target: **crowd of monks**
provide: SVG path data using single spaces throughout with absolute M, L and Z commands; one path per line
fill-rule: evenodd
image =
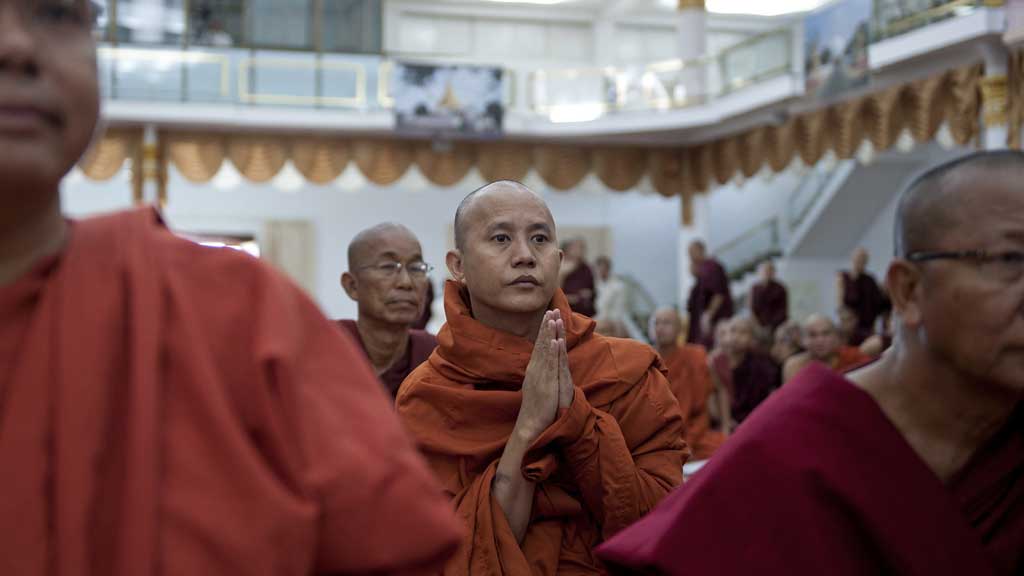
M 556 223 L 542 198 L 519 182 L 495 181 L 467 195 L 454 214 L 455 247 L 446 254 L 445 322 L 436 337 L 421 331 L 432 271 L 414 234 L 389 222 L 361 231 L 351 243 L 340 288 L 357 303 L 357 319 L 332 322 L 284 276 L 246 254 L 200 246 L 170 233 L 157 210 L 143 208 L 86 220 L 66 220 L 61 210 L 59 183 L 88 147 L 100 117 L 92 3 L 85 0 L 0 0 L 0 471 L 0 574 L 68 576 L 390 574 L 502 575 L 687 574 L 913 574 L 1007 576 L 1024 572 L 1024 199 L 1024 153 L 979 152 L 931 168 L 903 190 L 884 292 L 865 270 L 865 253 L 839 279 L 844 321 L 816 315 L 795 326 L 785 318 L 785 292 L 767 264 L 749 305 L 754 314 L 736 316 L 727 274 L 698 241 L 689 248 L 695 284 L 683 316 L 674 308 L 659 309 L 648 319 L 648 342 L 600 334 L 593 318 L 602 299 L 579 242 L 560 245 Z M 708 462 L 684 482 L 683 465 L 693 458 Z M 884 314 L 890 329 L 873 332 Z M 607 283 L 610 262 L 597 275 Z

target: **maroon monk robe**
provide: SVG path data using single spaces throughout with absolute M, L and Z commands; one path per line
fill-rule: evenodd
M 424 305 L 424 308 L 420 316 L 413 325 L 412 328 L 419 330 L 425 330 L 432 317 L 432 305 L 435 298 L 435 294 L 432 281 L 427 278 L 427 288 Z
M 856 339 L 861 341 L 875 332 L 875 322 L 880 315 L 888 311 L 891 306 L 872 275 L 866 272 L 860 274 L 857 278 L 853 278 L 852 273 L 843 270 L 841 274 L 843 289 L 843 305 L 849 308 L 854 312 L 858 319 L 857 330 L 850 344 L 859 345 Z
M 404 379 L 417 367 L 428 359 L 437 345 L 436 337 L 422 330 L 410 329 L 408 345 L 405 354 L 386 371 L 378 376 L 385 388 L 394 399 Z M 349 333 L 362 349 L 364 355 L 369 355 L 359 333 L 356 321 L 344 319 L 336 321 L 338 325 Z
M 595 282 L 592 271 L 585 262 L 580 262 L 574 270 L 566 276 L 562 284 L 563 292 L 569 300 L 572 311 L 588 317 L 593 317 L 597 314 L 594 306 L 595 290 Z
M 370 368 L 350 339 L 331 324 L 296 286 L 257 260 L 233 250 L 205 248 L 169 234 L 152 210 L 135 211 L 73 224 L 63 254 L 42 263 L 16 283 L 0 287 L 0 471 L 0 575 L 121 576 L 244 574 L 248 576 L 426 573 L 438 568 L 459 543 L 458 525 L 439 487 L 403 432 Z
M 691 290 L 687 304 L 687 311 L 690 318 L 687 341 L 692 344 L 700 344 L 709 349 L 713 349 L 714 341 L 713 327 L 719 322 L 729 318 L 733 315 L 733 303 L 728 278 L 724 269 L 717 261 L 708 257 L 701 265 L 696 276 L 696 282 Z M 716 294 L 722 297 L 722 303 L 712 318 L 712 334 L 702 334 L 701 319 Z
M 782 385 L 780 367 L 771 357 L 752 351 L 747 353 L 742 361 L 734 368 L 730 369 L 726 354 L 718 354 L 714 357 L 712 367 L 716 375 L 729 394 L 732 419 L 738 424 L 742 422 L 774 391 Z
M 788 296 L 786 288 L 780 283 L 774 280 L 764 283 L 758 283 L 753 286 L 751 292 L 751 308 L 755 317 L 760 324 L 773 332 L 780 325 L 788 319 Z
M 1020 405 L 1006 427 L 981 449 L 949 485 L 944 485 L 914 452 L 869 394 L 823 366 L 812 365 L 765 403 L 690 482 L 672 494 L 655 511 L 602 546 L 597 555 L 618 566 L 672 576 L 698 574 L 779 576 L 797 574 L 828 574 L 832 576 L 892 574 L 943 576 L 1007 576 L 1024 573 L 1024 405 Z

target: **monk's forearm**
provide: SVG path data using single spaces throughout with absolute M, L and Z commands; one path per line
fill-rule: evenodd
M 535 484 L 524 477 L 522 471 L 522 462 L 531 442 L 516 428 L 511 436 L 499 461 L 492 485 L 492 494 L 502 509 L 517 541 L 521 542 L 525 535 L 530 521 Z
M 714 295 L 705 312 L 708 315 L 713 318 L 723 303 L 724 300 L 722 296 L 718 294 Z

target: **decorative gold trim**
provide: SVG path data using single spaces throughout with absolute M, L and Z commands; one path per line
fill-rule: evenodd
M 706 9 L 705 0 L 678 0 L 678 9 L 680 11 L 689 9 L 705 11 Z
M 983 121 L 986 126 L 1002 126 L 1007 124 L 1009 107 L 1008 96 L 1008 78 L 1004 75 L 982 77 L 980 84 L 982 99 L 982 105 Z

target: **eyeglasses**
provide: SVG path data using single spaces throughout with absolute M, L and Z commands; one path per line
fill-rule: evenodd
M 418 280 L 424 279 L 433 270 L 433 266 L 422 261 L 405 264 L 395 261 L 391 261 L 360 267 L 359 270 L 371 270 L 382 277 L 391 278 L 397 277 L 404 268 L 407 272 L 411 279 Z
M 991 252 L 984 250 L 967 250 L 965 251 L 929 251 L 913 252 L 906 256 L 907 260 L 914 262 L 923 262 L 939 260 L 966 260 L 978 265 L 983 273 L 994 279 L 1007 282 L 1014 282 L 1024 277 L 1024 252 L 1017 251 Z

